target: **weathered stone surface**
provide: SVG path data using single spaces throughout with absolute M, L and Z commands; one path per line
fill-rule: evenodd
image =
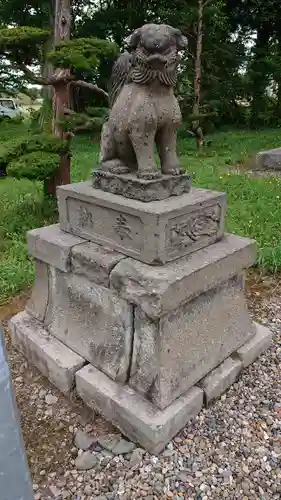
M 241 359 L 244 368 L 248 366 L 255 361 L 257 357 L 269 348 L 272 340 L 272 332 L 266 327 L 260 324 L 255 323 L 255 335 L 239 349 L 237 351 L 237 356 Z
M 119 294 L 131 303 L 136 304 L 149 316 L 153 319 L 173 310 L 202 293 L 226 281 L 231 277 L 236 275 L 253 264 L 256 257 L 256 243 L 251 240 L 232 235 L 226 235 L 221 241 L 205 249 L 199 251 L 187 257 L 182 258 L 175 262 L 159 267 L 150 266 L 132 259 L 126 259 L 120 262 L 113 270 L 110 277 L 111 286 Z
M 225 194 L 201 189 L 191 189 L 190 193 L 177 197 L 172 197 L 166 200 L 145 203 L 109 193 L 93 188 L 89 182 L 58 187 L 58 193 L 60 220 L 60 225 L 63 230 L 140 260 L 149 264 L 161 264 L 171 261 L 214 243 L 222 238 L 223 234 L 226 199 Z
M 55 224 L 50 226 L 40 228 L 28 231 L 27 235 L 28 249 L 30 254 L 37 259 L 53 266 L 65 272 L 70 269 L 70 254 L 71 250 L 74 246 L 85 242 L 85 241 L 77 237 L 61 231 L 59 225 Z
M 155 179 L 140 179 L 133 174 L 122 174 L 118 175 L 108 171 L 98 170 L 93 172 L 93 187 L 108 192 L 144 202 L 148 202 L 165 199 L 173 196 L 177 196 L 190 191 L 191 185 L 191 178 L 190 174 L 184 173 L 177 175 L 163 175 L 159 178 Z
M 38 321 L 33 318 L 26 312 L 20 312 L 10 320 L 9 324 L 11 333 L 12 344 L 25 355 L 29 362 L 35 365 L 43 375 L 47 377 L 58 389 L 65 393 L 71 391 L 74 385 L 74 373 L 78 370 L 86 363 L 83 358 L 72 351 L 59 341 L 51 336 L 41 325 Z
M 165 411 L 160 411 L 151 404 L 126 386 L 121 387 L 108 377 L 92 366 L 88 365 L 80 370 L 76 375 L 76 385 L 78 394 L 88 406 L 97 410 L 122 431 L 131 440 L 138 443 L 149 452 L 154 453 L 160 452 L 171 438 L 192 418 L 197 415 L 202 407 L 203 401 L 203 390 L 196 387 L 192 388 L 187 394 L 179 398 L 170 406 Z
M 256 156 L 256 163 L 258 168 L 263 169 L 281 170 L 281 148 L 277 148 L 273 149 L 259 152 Z
M 115 434 L 110 434 L 112 435 L 107 435 L 99 437 L 98 440 L 99 445 L 111 452 L 116 445 L 117 445 L 120 440 L 120 438 L 119 436 Z
M 201 380 L 199 384 L 204 391 L 204 399 L 207 406 L 208 406 L 210 402 L 218 397 L 226 391 L 235 381 L 241 371 L 243 367 L 242 362 L 238 359 L 234 359 L 229 357 L 222 363 L 216 368 L 209 373 L 205 378 Z
M 186 304 L 163 316 L 157 321 L 153 321 L 142 312 L 137 309 L 135 315 L 135 327 L 133 355 L 129 384 L 132 388 L 150 400 L 161 409 L 165 408 L 221 363 L 226 358 L 254 335 L 254 327 L 249 316 L 245 302 L 243 287 L 243 276 L 236 276 L 226 283 L 203 294 Z
M 113 68 L 111 81 L 110 102 L 111 109 L 108 121 L 103 126 L 100 149 L 100 158 L 102 166 L 105 170 L 117 173 L 136 172 L 139 177 L 147 179 L 153 179 L 161 176 L 161 172 L 156 168 L 154 152 L 156 142 L 163 174 L 176 175 L 180 173 L 179 161 L 176 151 L 176 132 L 181 122 L 181 114 L 179 105 L 172 88 L 176 83 L 176 71 L 180 58 L 180 51 L 187 45 L 187 39 L 181 35 L 179 30 L 167 25 L 146 24 L 134 32 L 127 40 L 131 53 L 125 52 L 118 59 Z
M 116 293 L 90 281 L 82 275 L 67 274 L 54 269 L 52 297 L 53 302 L 52 315 L 49 331 L 71 349 L 85 358 L 95 366 L 114 379 L 124 382 L 127 378 L 132 346 L 133 324 L 133 314 L 132 307 L 123 299 L 118 297 Z
M 116 446 L 112 449 L 112 453 L 115 455 L 121 455 L 131 453 L 136 447 L 135 443 L 128 441 L 122 438 L 123 439 L 120 439 Z
M 40 321 L 45 322 L 45 319 L 49 317 L 50 299 L 50 269 L 49 265 L 36 259 L 35 262 L 35 271 L 36 275 L 32 290 L 31 296 L 27 303 L 26 307 L 26 311 Z
M 85 452 L 78 456 L 75 461 L 75 465 L 76 469 L 81 470 L 88 470 L 92 469 L 97 465 L 98 461 L 97 457 L 94 455 L 89 451 L 85 451 Z
M 75 435 L 74 443 L 77 448 L 86 451 L 96 442 L 97 438 L 94 437 L 85 432 L 80 429 L 78 429 Z
M 76 274 L 80 274 L 86 276 L 89 280 L 109 288 L 109 275 L 113 268 L 120 260 L 124 259 L 124 255 L 91 242 L 86 242 L 86 243 L 78 245 L 72 248 L 71 257 L 72 271 Z

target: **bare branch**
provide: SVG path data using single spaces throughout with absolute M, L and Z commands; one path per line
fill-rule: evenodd
M 73 85 L 88 89 L 100 94 L 108 100 L 108 93 L 104 90 L 97 86 L 97 85 L 80 80 L 78 80 L 71 82 Z
M 47 80 L 39 76 L 36 76 L 24 63 L 16 61 L 17 67 L 23 72 L 27 79 L 39 85 L 48 85 Z
M 195 137 L 196 134 L 190 130 L 185 131 L 190 135 L 190 136 Z
M 203 6 L 202 4 L 203 9 L 213 1 L 214 0 L 206 0 L 203 4 Z

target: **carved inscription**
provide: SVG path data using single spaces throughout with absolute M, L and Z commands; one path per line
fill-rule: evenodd
M 216 235 L 219 229 L 221 216 L 221 205 L 215 205 L 215 206 L 206 208 L 199 212 L 195 212 L 194 214 L 190 214 L 187 220 L 184 220 L 173 225 L 170 230 L 170 242 L 172 245 L 182 249 L 197 241 L 203 237 L 212 237 Z
M 81 226 L 83 228 L 93 228 L 93 215 L 91 211 L 86 207 L 79 206 L 81 207 L 78 208 L 79 222 L 79 226 Z
M 123 214 L 121 214 L 117 217 L 115 225 L 113 226 L 115 231 L 119 236 L 122 241 L 126 238 L 130 239 L 131 241 L 132 237 L 131 232 L 132 232 L 131 228 L 127 223 L 127 221 Z

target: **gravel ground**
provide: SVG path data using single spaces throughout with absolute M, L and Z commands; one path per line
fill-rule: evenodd
M 57 391 L 16 351 L 11 347 L 7 331 L 6 335 L 9 359 L 33 481 L 36 500 L 59 499 L 69 498 L 78 500 L 95 499 L 100 500 L 121 499 L 168 499 L 205 500 L 222 498 L 248 500 L 281 500 L 281 376 L 280 372 L 281 352 L 281 283 L 267 278 L 258 284 L 253 276 L 248 282 L 248 302 L 251 313 L 256 320 L 270 327 L 275 334 L 271 348 L 246 370 L 230 390 L 208 409 L 203 410 L 167 447 L 161 455 L 153 456 L 125 441 L 108 423 L 85 408 L 75 396 L 69 401 Z M 23 307 L 25 296 L 1 312 L 4 319 Z

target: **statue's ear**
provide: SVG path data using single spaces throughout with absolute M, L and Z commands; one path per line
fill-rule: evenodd
M 182 50 L 186 48 L 188 43 L 188 42 L 187 38 L 183 35 L 179 29 L 175 29 L 174 32 L 174 36 L 175 36 L 178 49 L 178 50 Z
M 139 42 L 140 38 L 140 29 L 136 29 L 132 34 L 125 39 L 125 43 L 129 48 L 135 50 Z

